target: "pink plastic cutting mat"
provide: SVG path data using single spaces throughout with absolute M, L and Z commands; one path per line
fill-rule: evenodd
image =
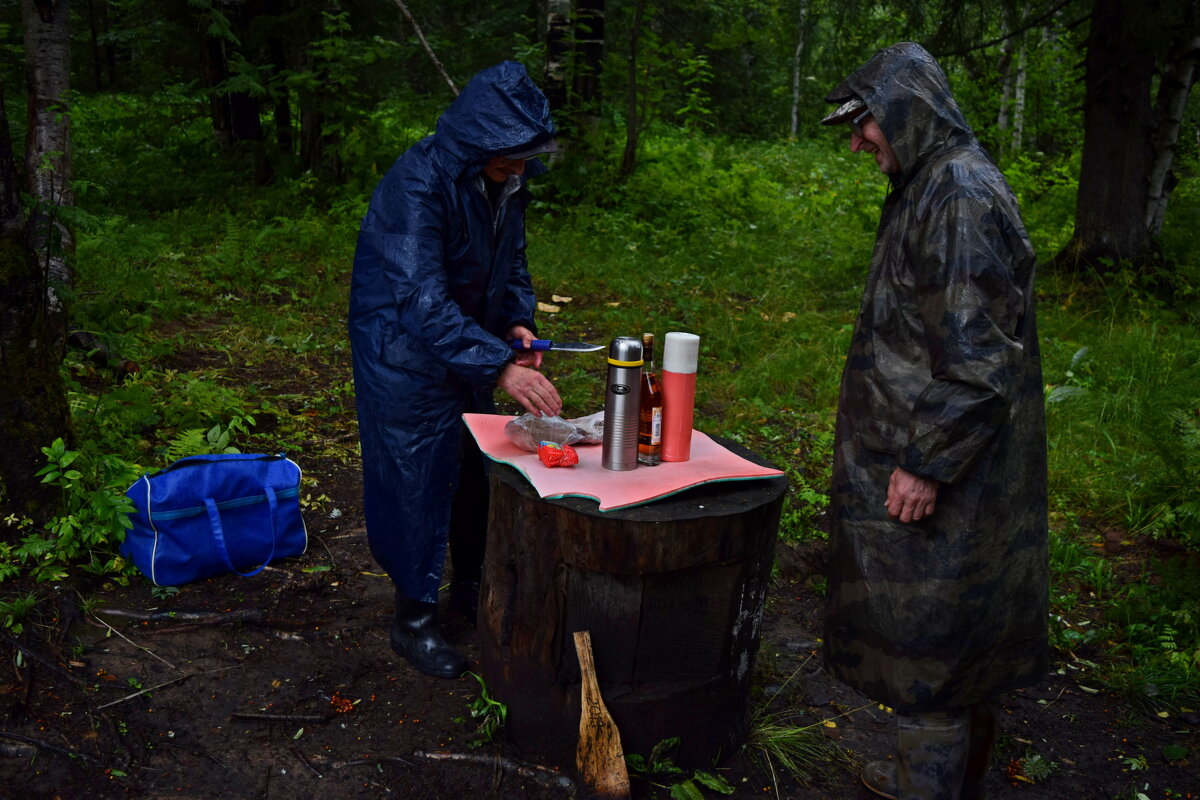
M 627 471 L 613 471 L 601 467 L 602 448 L 600 444 L 576 446 L 580 463 L 571 467 L 550 468 L 543 465 L 537 454 L 517 447 L 505 435 L 503 426 L 514 417 L 486 414 L 464 414 L 463 418 L 483 453 L 493 460 L 510 465 L 524 475 L 543 499 L 576 496 L 597 499 L 600 511 L 609 511 L 647 503 L 705 483 L 773 477 L 784 474 L 780 470 L 757 465 L 731 452 L 700 431 L 693 431 L 690 460 L 684 462 L 664 462 L 654 467 L 640 467 Z

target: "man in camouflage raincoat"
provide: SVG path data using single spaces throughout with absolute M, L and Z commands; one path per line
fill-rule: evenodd
M 821 122 L 851 125 L 851 150 L 871 153 L 892 184 L 882 211 L 864 295 L 842 380 L 836 426 L 825 659 L 828 671 L 857 691 L 898 711 L 897 761 L 868 763 L 863 780 L 875 793 L 912 800 L 980 798 L 995 728 L 995 697 L 1040 680 L 1048 667 L 1048 583 L 1045 439 L 1041 372 L 1034 311 L 1034 257 L 1013 193 L 970 129 L 949 91 L 947 78 L 921 46 L 904 42 L 880 51 L 825 98 L 841 105 Z
M 462 412 L 492 412 L 492 392 L 497 385 L 533 414 L 558 415 L 562 403 L 553 385 L 539 371 L 541 353 L 514 350 L 506 340 L 523 340 L 527 349 L 534 335 L 535 300 L 525 252 L 524 211 L 531 198 L 524 180 L 547 169 L 533 156 L 557 150 L 548 102 L 518 62 L 503 62 L 476 75 L 438 121 L 435 133 L 414 145 L 397 160 L 376 188 L 359 232 L 352 279 L 349 320 L 364 480 L 364 509 L 371 552 L 395 584 L 396 610 L 390 634 L 392 648 L 424 674 L 454 679 L 468 668 L 465 660 L 441 635 L 436 620 L 437 599 L 448 538 L 455 575 L 451 591 L 470 607 L 482 564 L 488 500 L 483 458 L 460 422 Z

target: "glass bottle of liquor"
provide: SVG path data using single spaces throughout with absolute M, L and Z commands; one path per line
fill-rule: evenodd
M 662 407 L 662 395 L 658 376 L 654 369 L 654 334 L 643 332 L 642 341 L 643 359 L 644 365 L 641 373 L 639 431 L 638 442 L 638 464 L 652 466 L 658 465 L 661 459 Z

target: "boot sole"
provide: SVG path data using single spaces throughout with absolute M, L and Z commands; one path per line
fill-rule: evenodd
M 897 800 L 897 795 L 889 793 L 876 787 L 866 780 L 865 776 L 861 776 L 861 782 L 869 791 L 878 796 L 886 798 L 889 800 Z

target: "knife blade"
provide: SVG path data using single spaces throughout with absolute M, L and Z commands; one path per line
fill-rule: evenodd
M 548 350 L 575 352 L 592 352 L 602 350 L 604 346 L 578 342 L 557 342 L 546 339 L 534 339 L 528 349 L 534 351 L 550 351 Z M 509 344 L 515 350 L 526 350 L 522 339 L 510 339 Z

